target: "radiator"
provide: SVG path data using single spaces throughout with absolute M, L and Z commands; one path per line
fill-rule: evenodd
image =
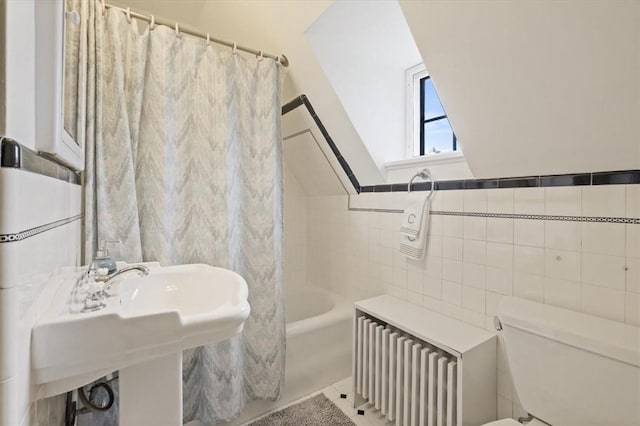
M 399 426 L 449 426 L 481 424 L 496 419 L 495 336 L 488 332 L 426 310 L 390 296 L 381 296 L 356 303 L 354 320 L 353 365 L 354 406 L 367 403 L 390 423 Z M 454 341 L 468 333 L 471 343 L 466 345 Z M 439 327 L 442 329 L 432 337 L 424 334 Z M 454 340 L 446 338 L 447 329 L 451 329 Z M 465 387 L 476 395 L 465 394 Z

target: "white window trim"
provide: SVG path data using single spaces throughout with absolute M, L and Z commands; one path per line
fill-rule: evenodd
M 415 153 L 415 147 L 419 145 L 419 139 L 420 137 L 418 125 L 420 121 L 420 80 L 429 75 L 424 64 L 422 63 L 409 68 L 406 72 L 405 77 L 405 118 L 406 156 L 407 160 L 421 157 Z
M 406 142 L 405 149 L 406 159 L 396 163 L 401 163 L 412 160 L 420 160 L 420 162 L 427 160 L 439 161 L 443 160 L 458 159 L 463 157 L 458 140 L 458 150 L 439 153 L 426 153 L 424 156 L 416 155 L 416 147 L 419 147 L 420 141 L 420 135 L 419 131 L 420 121 L 420 80 L 429 75 L 423 62 L 410 68 L 406 71 L 405 78 L 405 134 Z

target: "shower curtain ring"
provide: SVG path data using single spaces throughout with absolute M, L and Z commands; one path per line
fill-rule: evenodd
M 175 28 L 176 36 L 179 38 L 181 38 L 181 35 L 179 27 L 179 23 L 176 22 L 175 24 Z
M 237 46 L 236 42 L 233 42 L 232 52 L 235 56 L 237 53 Z
M 131 20 L 131 9 L 129 6 L 126 11 L 126 16 L 129 23 L 130 25 L 132 21 Z
M 260 62 L 264 59 L 264 55 L 262 50 L 260 50 L 258 54 L 257 53 L 256 57 L 258 61 L 259 62 Z
M 210 39 L 210 35 L 211 34 L 207 33 L 206 41 L 206 45 L 209 46 L 211 43 Z
M 149 25 L 149 29 L 152 30 L 155 28 L 155 16 L 153 15 L 151 15 L 151 20 Z

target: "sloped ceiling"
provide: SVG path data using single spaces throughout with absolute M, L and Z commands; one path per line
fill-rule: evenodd
M 638 0 L 594 1 L 572 0 L 563 1 L 543 0 L 418 1 L 400 0 L 401 8 L 451 121 L 472 173 L 477 178 L 628 169 L 640 169 L 640 13 Z M 333 2 L 329 0 L 305 1 L 268 0 L 260 1 L 241 0 L 229 1 L 117 0 L 122 4 L 181 21 L 219 37 L 272 52 L 287 54 L 292 64 L 283 74 L 283 103 L 305 92 L 362 185 L 383 183 L 383 174 L 364 144 L 314 55 L 304 33 Z
M 640 70 L 639 1 L 554 1 L 550 0 L 492 1 L 419 1 L 401 0 L 401 5 L 422 56 L 451 120 L 470 168 L 476 178 L 629 169 L 640 169 Z

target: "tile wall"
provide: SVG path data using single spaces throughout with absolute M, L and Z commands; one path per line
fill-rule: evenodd
M 41 400 L 34 404 L 37 393 L 30 380 L 30 346 L 31 328 L 46 304 L 53 290 L 52 282 L 61 270 L 78 265 L 80 258 L 80 235 L 81 187 L 50 176 L 20 169 L 2 167 L 0 174 L 0 351 L 0 424 L 11 426 L 62 426 L 64 418 L 64 396 Z M 44 224 L 50 226 L 40 232 L 36 229 Z M 49 165 L 49 173 L 58 166 Z
M 292 286 L 297 286 L 306 284 L 306 244 L 307 232 L 306 209 L 306 195 L 301 185 L 292 172 L 285 165 L 284 174 L 285 185 L 284 188 L 284 283 L 285 289 Z
M 353 301 L 385 292 L 471 324 L 493 330 L 492 320 L 502 296 L 516 296 L 640 326 L 640 223 L 616 223 L 610 218 L 640 218 L 640 184 L 583 186 L 454 190 L 436 192 L 430 209 L 448 214 L 431 214 L 427 254 L 422 261 L 409 260 L 398 252 L 401 214 L 374 210 L 403 210 L 406 192 L 367 193 L 350 197 L 308 197 L 306 206 L 307 234 L 307 275 L 310 283 L 327 288 Z M 504 356 L 500 356 L 498 368 L 498 412 L 500 417 L 525 415 L 512 388 Z M 552 220 L 515 218 L 509 215 L 542 215 L 557 216 Z M 486 213 L 497 213 L 499 217 L 484 217 Z

